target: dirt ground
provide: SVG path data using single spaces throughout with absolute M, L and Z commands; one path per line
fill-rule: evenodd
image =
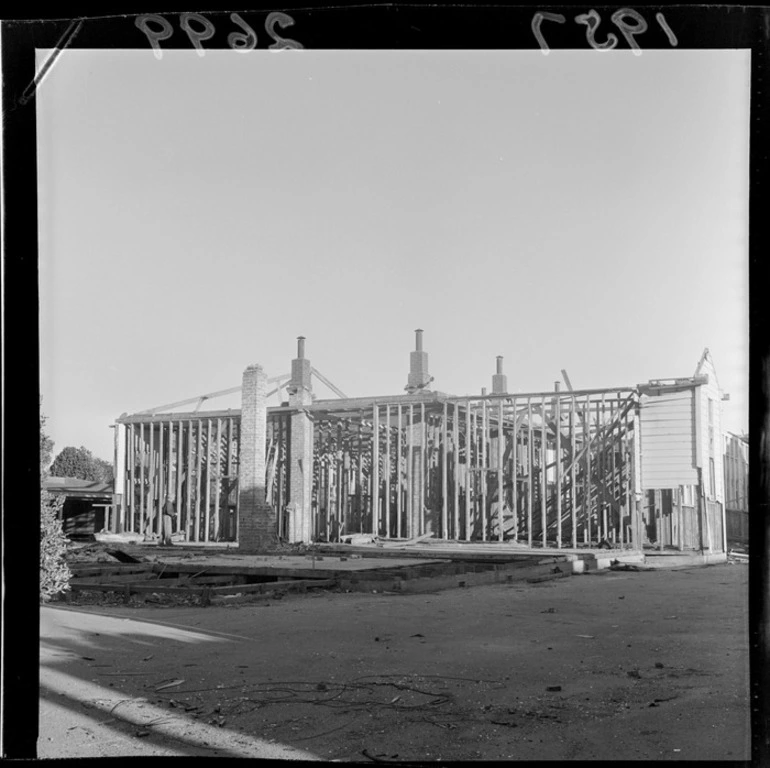
M 221 607 L 52 604 L 41 609 L 41 710 L 39 758 L 141 755 L 203 755 L 359 761 L 564 760 L 749 760 L 748 651 L 748 567 L 728 564 L 697 568 L 634 572 L 600 572 L 536 584 L 500 584 L 426 594 L 312 593 Z

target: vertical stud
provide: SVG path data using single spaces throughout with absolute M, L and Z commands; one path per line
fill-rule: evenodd
M 419 489 L 419 508 L 418 513 L 415 517 L 419 526 L 417 535 L 423 535 L 426 531 L 425 503 L 426 497 L 425 491 L 429 476 L 426 416 L 425 411 L 425 405 L 421 401 L 420 406 L 420 458 Z
M 379 535 L 380 526 L 379 497 L 379 488 L 380 482 L 379 463 L 380 459 L 379 452 L 379 406 L 374 403 L 373 410 L 372 465 L 371 475 L 372 479 L 371 484 L 371 506 L 372 512 L 371 531 L 373 535 Z
M 561 449 L 561 397 L 557 394 L 554 398 L 554 416 L 556 433 L 555 448 L 555 463 L 556 497 L 557 535 L 557 548 L 562 549 L 562 472 Z
M 471 484 L 472 462 L 472 453 L 474 438 L 472 427 L 471 405 L 469 400 L 465 400 L 466 414 L 466 456 L 465 489 L 465 540 L 471 541 Z
M 385 520 L 384 533 L 386 538 L 391 538 L 390 501 L 390 496 L 391 488 L 390 484 L 391 474 L 391 435 L 390 406 L 386 404 L 386 456 L 385 479 L 385 505 L 384 516 Z
M 402 507 L 403 503 L 402 484 L 402 453 L 403 449 L 402 420 L 402 409 L 400 403 L 397 406 L 397 436 L 396 477 L 396 485 L 397 491 L 396 504 L 397 508 L 396 513 L 396 538 L 402 538 Z
M 448 496 L 449 492 L 448 473 L 448 403 L 444 400 L 443 407 L 443 414 L 441 430 L 441 442 L 442 446 L 441 455 L 442 500 L 441 537 L 445 540 L 449 538 L 448 531 Z
M 498 541 L 502 542 L 504 537 L 503 527 L 504 523 L 504 456 L 505 440 L 504 417 L 504 402 L 501 397 L 498 401 L 498 432 L 497 473 L 498 507 L 497 511 L 498 535 Z M 515 499 L 515 475 L 516 471 L 515 464 L 515 406 L 514 409 L 514 428 L 513 459 L 513 477 L 512 482 L 513 496 Z M 515 500 L 512 503 L 514 523 L 514 531 L 516 526 Z
M 486 399 L 482 399 L 482 412 L 481 445 L 480 471 L 479 474 L 481 503 L 480 516 L 482 541 L 486 541 L 487 537 L 487 526 L 488 522 L 487 505 L 487 484 L 488 480 L 487 461 L 488 425 L 487 403 Z
M 527 498 L 527 529 L 528 547 L 533 548 L 533 500 L 534 464 L 534 446 L 532 424 L 532 406 L 530 396 L 527 399 L 527 443 L 528 465 Z
M 191 418 L 187 423 L 187 468 L 185 482 L 185 519 L 184 524 L 186 541 L 189 541 L 193 539 L 192 518 L 193 482 L 195 473 L 193 467 L 194 426 L 193 420 Z
M 202 435 L 202 424 L 201 419 L 197 419 L 196 426 L 197 442 L 196 465 L 196 480 L 195 493 L 194 516 L 193 528 L 194 532 L 194 541 L 200 542 L 200 516 L 201 512 L 200 507 L 201 487 L 202 447 L 203 438 Z
M 547 438 L 546 397 L 543 396 L 541 402 L 541 504 L 541 522 L 542 528 L 541 535 L 543 548 L 547 548 L 547 442 Z
M 571 524 L 571 545 L 573 549 L 577 548 L 577 500 L 576 477 L 577 466 L 576 439 L 576 404 L 574 396 L 570 402 L 569 422 L 570 444 L 571 459 L 570 466 L 570 502 Z
M 456 541 L 460 539 L 460 523 L 459 500 L 459 405 L 456 400 L 453 405 L 453 463 L 454 467 L 453 476 L 453 537 Z

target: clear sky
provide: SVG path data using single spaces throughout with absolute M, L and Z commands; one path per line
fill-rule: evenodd
M 422 327 L 435 389 L 452 394 L 478 393 L 490 385 L 497 355 L 502 355 L 510 392 L 550 390 L 565 367 L 575 388 L 632 385 L 653 378 L 692 376 L 704 347 L 710 347 L 724 392 L 726 428 L 747 430 L 748 328 L 748 187 L 749 51 L 593 51 L 308 51 L 196 52 L 165 50 L 159 62 L 149 49 L 133 51 L 64 51 L 38 90 L 41 391 L 55 450 L 83 444 L 100 457 L 112 459 L 112 422 L 123 414 L 239 385 L 244 367 L 259 362 L 270 376 L 288 372 L 301 334 L 313 366 L 351 397 L 404 392 L 415 328 Z M 212 401 L 208 407 L 240 407 L 236 396 Z

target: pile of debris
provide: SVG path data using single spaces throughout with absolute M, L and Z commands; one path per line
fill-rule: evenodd
M 748 548 L 741 547 L 728 550 L 727 562 L 730 564 L 739 564 L 748 565 L 749 559 Z

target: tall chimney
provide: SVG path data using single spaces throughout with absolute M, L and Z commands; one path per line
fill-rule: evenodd
M 415 329 L 415 351 L 410 353 L 410 370 L 407 385 L 405 389 L 410 393 L 426 389 L 431 380 L 428 371 L 428 354 L 423 349 L 423 329 Z
M 287 389 L 289 393 L 291 404 L 303 404 L 312 400 L 311 367 L 311 362 L 305 356 L 305 337 L 300 335 L 297 339 L 297 358 L 292 361 L 291 368 L 291 378 Z
M 507 393 L 507 378 L 503 373 L 503 356 L 497 356 L 496 361 L 496 373 L 492 378 L 492 394 L 502 394 Z

